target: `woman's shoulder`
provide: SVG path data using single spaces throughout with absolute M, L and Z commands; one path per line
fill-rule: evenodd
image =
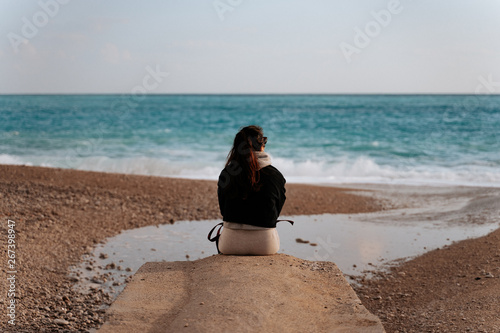
M 229 176 L 233 176 L 237 175 L 242 171 L 240 166 L 236 163 L 231 163 L 227 165 L 221 170 L 221 171 L 219 175 L 219 180 L 222 176 L 222 178 L 225 178 Z
M 285 182 L 285 179 L 281 172 L 275 167 L 271 165 L 265 167 L 260 170 L 262 176 L 263 175 L 268 176 L 268 177 L 273 179 L 278 180 Z

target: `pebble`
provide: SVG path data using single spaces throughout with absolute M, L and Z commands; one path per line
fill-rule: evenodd
M 54 322 L 55 324 L 62 325 L 68 325 L 71 324 L 67 321 L 63 319 L 55 319 Z
M 300 238 L 296 238 L 295 241 L 298 243 L 308 244 L 309 242 L 308 240 L 304 240 Z
M 113 262 L 108 264 L 105 266 L 106 271 L 107 270 L 114 269 L 116 268 L 116 264 Z
M 105 282 L 102 280 L 97 278 L 93 278 L 92 277 L 91 282 L 98 284 L 102 284 Z

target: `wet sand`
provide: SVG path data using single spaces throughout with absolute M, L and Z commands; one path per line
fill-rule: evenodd
M 8 219 L 15 220 L 17 268 L 16 331 L 83 330 L 100 326 L 104 320 L 104 311 L 100 306 L 111 303 L 109 296 L 97 290 L 87 295 L 79 294 L 71 288 L 75 281 L 68 277 L 68 268 L 78 263 L 83 254 L 91 252 L 94 245 L 123 230 L 150 225 L 173 223 L 178 220 L 220 219 L 217 203 L 215 182 L 112 174 L 32 167 L 0 165 L 0 215 L 2 239 L 6 240 Z M 389 273 L 381 274 L 379 280 L 364 280 L 357 292 L 366 307 L 381 318 L 387 332 L 406 331 L 454 332 L 467 330 L 493 332 L 499 328 L 500 298 L 500 230 L 485 237 L 456 243 L 441 250 L 433 251 L 396 267 Z M 467 203 L 471 195 L 481 200 L 453 211 L 462 223 L 482 223 L 491 217 L 491 211 L 496 205 L 495 189 L 453 188 L 444 194 L 434 189 L 391 186 L 359 186 L 352 190 L 330 187 L 287 184 L 287 200 L 282 215 L 337 213 L 351 214 L 407 207 L 409 212 L 417 204 L 438 200 L 451 204 L 457 196 Z M 5 309 L 7 300 L 6 269 L 2 269 L 0 302 Z M 11 329 L 5 315 L 0 322 L 1 330 Z M 439 211 L 428 211 L 428 218 L 439 215 Z M 7 250 L 4 245 L 2 257 L 7 258 Z
M 500 228 L 483 237 L 465 240 L 430 251 L 408 261 L 401 260 L 388 266 L 388 270 L 379 270 L 372 278 L 370 273 L 363 276 L 352 276 L 360 285 L 355 284 L 354 288 L 364 305 L 374 314 L 380 317 L 387 332 L 500 332 Z M 403 223 L 412 223 L 416 221 L 437 221 L 452 226 L 478 225 L 492 223 L 498 227 L 500 220 L 500 189 L 496 188 L 384 186 L 375 196 L 390 200 L 399 207 L 406 207 L 399 220 Z M 373 190 L 381 187 L 376 185 L 361 185 L 361 187 Z M 386 220 L 379 223 L 393 223 Z

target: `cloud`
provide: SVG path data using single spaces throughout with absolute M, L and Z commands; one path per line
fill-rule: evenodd
M 127 50 L 120 50 L 116 45 L 111 43 L 107 43 L 101 50 L 101 54 L 104 60 L 109 63 L 113 64 L 117 64 L 123 61 L 128 61 L 132 59 L 131 56 L 130 52 Z

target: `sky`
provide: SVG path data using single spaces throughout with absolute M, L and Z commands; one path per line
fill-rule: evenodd
M 496 0 L 354 0 L 110 0 L 0 0 L 0 94 L 51 93 L 206 93 L 214 94 L 269 93 L 500 93 L 500 1 Z

